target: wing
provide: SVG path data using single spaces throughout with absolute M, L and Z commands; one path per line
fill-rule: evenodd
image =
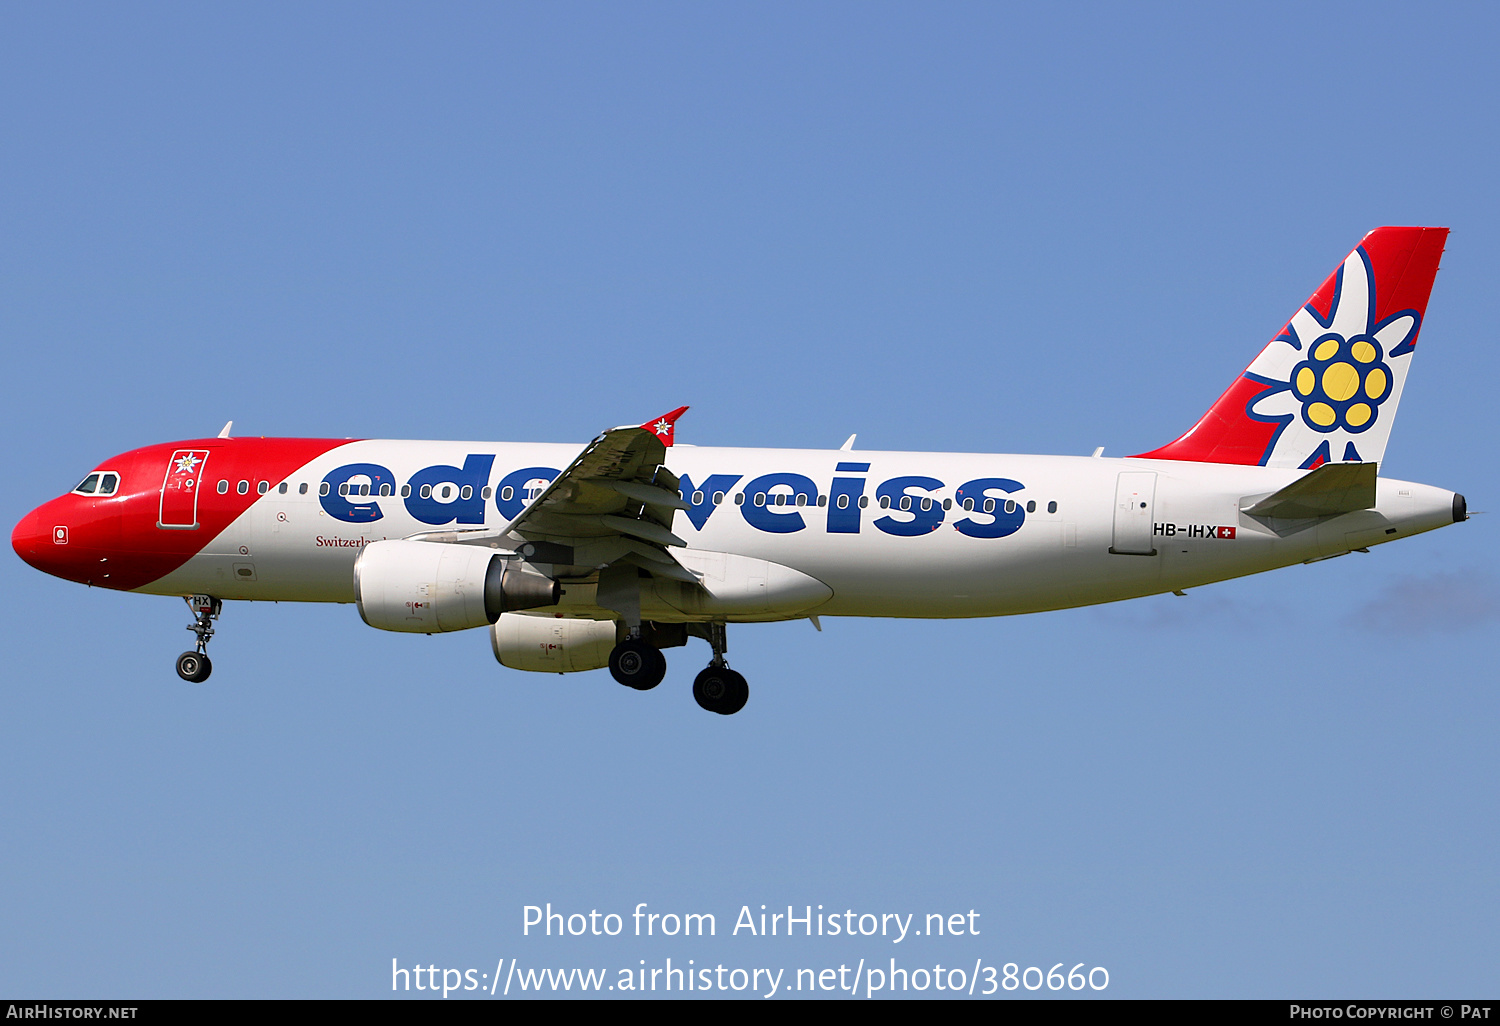
M 670 530 L 676 510 L 689 508 L 680 496 L 678 478 L 663 466 L 667 446 L 672 443 L 675 421 L 688 407 L 683 407 L 640 426 L 611 428 L 600 435 L 511 522 L 498 530 L 423 533 L 419 539 L 511 547 L 532 563 L 551 564 L 553 576 L 572 576 L 626 561 L 656 576 L 696 584 L 699 578 L 683 567 L 666 549 L 687 544 Z

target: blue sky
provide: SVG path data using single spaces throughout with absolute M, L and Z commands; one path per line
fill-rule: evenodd
M 104 457 L 142 444 L 211 434 L 232 417 L 240 434 L 575 441 L 689 402 L 678 437 L 699 444 L 867 448 L 1125 455 L 1158 446 L 1189 426 L 1364 233 L 1382 223 L 1453 228 L 1383 472 L 1465 492 L 1473 510 L 1494 509 L 1497 358 L 1489 309 L 1497 261 L 1495 10 L 1483 5 L 1032 6 L 828 5 L 14 6 L 0 13 L 0 332 L 5 522 L 66 489 Z M 482 633 L 415 639 L 369 630 L 350 606 L 231 605 L 221 622 L 209 684 L 182 685 L 170 665 L 189 637 L 178 601 L 80 589 L 6 557 L 0 806 L 0 993 L 45 996 L 383 996 L 392 959 L 489 972 L 499 957 L 535 967 L 703 961 L 794 969 L 869 960 L 1108 967 L 1113 996 L 1473 995 L 1495 989 L 1497 884 L 1494 516 L 1359 555 L 1118 606 L 988 621 L 827 620 L 734 629 L 730 657 L 752 684 L 750 706 L 731 719 L 701 713 L 686 693 L 707 649 L 672 650 L 665 685 L 629 694 L 603 673 L 544 678 L 499 668 Z M 980 911 L 981 935 L 905 941 L 725 937 L 742 904 L 904 913 Z M 548 902 L 563 910 L 715 912 L 721 935 L 704 941 L 521 937 L 521 907 Z

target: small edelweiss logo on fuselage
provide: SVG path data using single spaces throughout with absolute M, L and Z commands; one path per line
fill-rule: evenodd
M 190 454 L 181 457 L 176 460 L 176 469 L 178 473 L 191 472 L 200 460 L 195 456 Z

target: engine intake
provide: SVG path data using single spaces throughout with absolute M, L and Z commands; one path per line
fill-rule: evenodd
M 556 605 L 561 593 L 558 582 L 523 568 L 518 560 L 477 546 L 388 539 L 367 545 L 354 564 L 354 587 L 359 613 L 368 625 L 385 630 L 426 634 L 482 627 L 496 622 L 503 612 Z

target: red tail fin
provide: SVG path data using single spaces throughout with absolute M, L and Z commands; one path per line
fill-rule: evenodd
M 1382 457 L 1448 231 L 1444 228 L 1383 227 L 1370 232 L 1193 428 L 1171 443 L 1139 456 L 1144 458 L 1308 468 L 1332 461 L 1379 461 Z

